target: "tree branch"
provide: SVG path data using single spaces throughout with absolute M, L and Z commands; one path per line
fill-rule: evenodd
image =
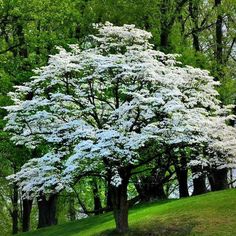
M 14 49 L 15 48 L 20 47 L 18 46 L 22 46 L 22 42 L 21 44 L 18 44 L 11 46 L 8 48 L 4 50 L 0 51 L 0 54 L 3 54 Z

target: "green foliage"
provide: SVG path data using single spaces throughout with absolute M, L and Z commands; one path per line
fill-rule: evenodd
M 218 91 L 220 95 L 220 100 L 225 104 L 235 104 L 236 102 L 236 80 L 231 78 L 225 78 L 222 82 L 221 80 L 221 85 L 218 90 Z
M 77 42 L 76 35 L 76 28 L 80 18 L 80 14 L 76 7 L 77 1 L 65 0 L 58 0 L 54 1 L 46 0 L 39 1 L 9 0 L 4 0 L 0 2 L 0 15 L 3 20 L 2 25 L 3 33 L 0 39 L 2 43 L 0 47 L 0 51 L 6 51 L 5 55 L 1 58 L 0 68 L 3 68 L 11 77 L 15 84 L 19 84 L 28 79 L 32 74 L 32 69 L 46 63 L 49 54 L 52 54 L 56 44 L 64 46 L 69 43 L 73 43 Z

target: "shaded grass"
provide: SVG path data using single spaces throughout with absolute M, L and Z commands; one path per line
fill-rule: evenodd
M 236 189 L 228 190 L 205 194 L 200 196 L 186 198 L 184 199 L 141 204 L 133 208 L 129 212 L 129 219 L 130 231 L 124 235 L 131 236 L 171 236 L 204 235 L 225 236 L 236 235 Z M 90 217 L 85 219 L 56 226 L 54 226 L 31 232 L 20 235 L 24 236 L 94 236 L 96 235 L 111 236 L 120 235 L 115 233 L 114 228 L 115 226 L 112 213 L 108 213 L 98 216 Z

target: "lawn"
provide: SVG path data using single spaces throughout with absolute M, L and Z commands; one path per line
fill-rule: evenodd
M 191 197 L 183 199 L 149 203 L 147 204 L 141 204 L 131 209 L 129 213 L 129 218 L 130 232 L 125 235 L 141 236 L 168 235 L 178 235 L 182 236 L 187 235 L 208 235 L 221 236 L 236 235 L 236 189 L 228 190 L 208 193 L 200 196 Z M 19 235 L 26 236 L 78 236 L 101 235 L 116 235 L 114 232 L 114 222 L 112 212 L 98 216 L 96 216 L 64 224 L 26 233 Z

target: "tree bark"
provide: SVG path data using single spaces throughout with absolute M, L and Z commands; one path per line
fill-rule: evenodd
M 50 196 L 47 200 L 45 195 L 42 195 L 38 200 L 38 228 L 46 227 L 48 226 L 55 225 L 57 224 L 56 211 L 57 198 L 57 194 L 54 194 Z
M 162 0 L 160 4 L 160 16 L 161 20 L 160 33 L 160 46 L 162 50 L 168 52 L 168 49 L 170 45 L 169 38 L 171 31 L 172 28 L 175 22 L 177 16 L 180 14 L 181 10 L 186 2 L 188 1 L 186 0 L 180 0 L 172 1 Z M 173 3 L 175 4 L 173 10 Z M 172 12 L 170 10 L 171 8 Z
M 23 199 L 23 211 L 22 226 L 22 231 L 25 232 L 29 231 L 30 227 L 30 217 L 32 206 L 33 200 Z
M 206 178 L 205 174 L 202 173 L 202 167 L 200 166 L 195 166 L 193 167 L 192 168 L 192 172 L 193 176 L 195 174 L 200 174 L 198 178 L 193 178 L 193 191 L 192 195 L 198 195 L 203 194 L 207 192 L 206 182 Z
M 228 169 L 226 168 L 222 169 L 214 169 L 212 170 L 210 175 L 208 176 L 212 192 L 213 191 L 215 191 L 227 189 L 229 188 L 228 183 L 228 177 L 227 179 Z
M 19 47 L 18 47 L 13 50 L 12 51 L 15 58 L 18 55 L 24 58 L 28 58 L 29 55 L 25 38 L 23 26 L 16 18 L 16 23 L 14 31 L 14 41 L 16 45 L 19 44 Z
M 184 197 L 188 197 L 189 196 L 188 187 L 188 170 L 184 169 L 181 169 L 177 168 L 176 171 L 178 181 L 179 185 L 179 196 L 180 198 Z
M 75 199 L 73 195 L 70 195 L 69 198 L 69 204 L 68 217 L 70 221 L 72 221 L 76 220 L 76 216 L 75 205 L 74 207 L 75 203 Z
M 229 186 L 230 188 L 234 188 L 234 182 L 233 178 L 234 180 L 233 175 L 233 169 L 228 170 L 230 171 L 230 185 Z
M 108 173 L 107 179 L 107 183 L 106 196 L 106 205 L 107 209 L 112 210 L 112 192 L 111 177 L 111 173 Z
M 217 15 L 216 24 L 216 33 L 215 31 L 216 39 L 216 59 L 218 64 L 223 64 L 223 33 L 222 28 L 223 22 L 223 18 L 222 14 L 218 11 Z M 215 6 L 219 8 L 221 5 L 221 0 L 215 0 Z
M 13 186 L 13 190 L 12 203 L 13 209 L 11 213 L 12 221 L 12 234 L 17 234 L 18 232 L 18 188 L 16 184 L 14 182 Z
M 119 233 L 126 233 L 128 230 L 128 202 L 127 189 L 130 176 L 126 169 L 122 171 L 124 173 L 120 174 L 120 176 L 122 179 L 121 184 L 118 186 L 111 186 L 112 190 L 111 192 L 112 196 L 112 200 L 113 210 L 116 226 L 116 231 Z
M 160 45 L 161 49 L 165 51 L 166 50 L 168 49 L 169 45 L 169 35 L 170 33 L 168 29 L 164 26 L 161 27 L 160 40 Z
M 205 180 L 206 179 L 205 176 L 201 176 L 198 178 L 193 179 L 193 187 L 194 189 L 192 195 L 198 195 L 206 193 L 207 191 Z
M 150 176 L 147 176 L 139 178 L 138 182 L 135 185 L 136 189 L 139 194 L 140 200 L 143 202 L 148 202 L 154 200 L 168 199 L 164 190 L 163 176 L 164 177 L 166 177 L 162 175 L 166 173 L 155 172 Z
M 197 1 L 189 0 L 189 11 L 193 24 L 192 33 L 193 43 L 193 47 L 196 51 L 200 51 L 199 32 L 198 34 L 198 31 L 199 30 L 198 23 L 198 18 L 199 14 L 198 5 L 200 3 L 195 2 Z
M 47 203 L 46 198 L 45 196 L 41 196 L 43 197 L 39 197 L 41 198 L 37 200 L 38 206 L 38 228 L 40 228 L 48 226 L 48 218 Z
M 164 0 L 161 3 L 160 8 L 161 18 L 160 35 L 160 48 L 164 51 L 166 51 L 167 50 L 169 46 L 169 41 L 170 28 L 173 25 L 170 26 L 168 20 L 169 20 L 167 16 L 168 16 L 168 1 Z
M 180 163 L 175 163 L 175 167 L 177 179 L 179 184 L 179 196 L 180 198 L 184 197 L 188 197 L 189 196 L 188 185 L 188 176 L 187 161 L 185 156 L 182 156 L 180 160 Z
M 94 209 L 95 215 L 98 215 L 102 213 L 103 212 L 102 207 L 101 201 L 99 195 L 98 186 L 96 181 L 94 178 L 93 185 L 93 189 L 94 205 Z
M 49 225 L 56 225 L 58 221 L 57 220 L 56 213 L 57 199 L 58 197 L 55 193 L 53 196 L 52 194 L 49 198 L 48 202 L 49 216 Z

